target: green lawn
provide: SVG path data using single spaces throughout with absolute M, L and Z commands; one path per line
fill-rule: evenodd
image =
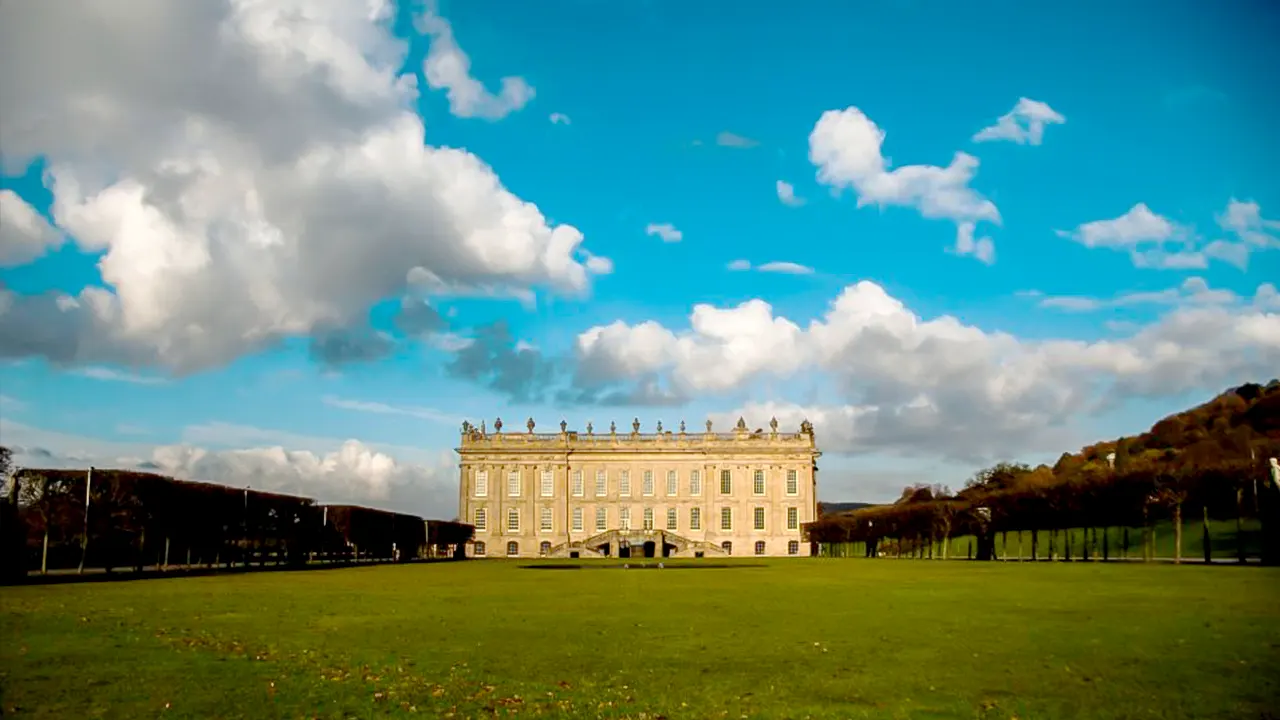
M 0 670 L 5 718 L 278 718 L 566 716 L 651 718 L 1252 718 L 1280 709 L 1280 571 L 1270 568 L 1151 565 L 955 563 L 806 559 L 763 562 L 742 559 L 727 569 L 534 571 L 503 560 L 0 589 Z

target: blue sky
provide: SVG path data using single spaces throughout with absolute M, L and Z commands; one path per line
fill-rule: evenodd
M 1046 460 L 1089 441 L 1139 431 L 1164 415 L 1246 381 L 1267 381 L 1280 365 L 1280 188 L 1275 171 L 1280 98 L 1265 69 L 1280 66 L 1280 14 L 1267 2 L 986 3 L 886 2 L 715 6 L 655 2 L 463 3 L 363 7 L 282 1 L 247 8 L 217 3 L 161 15 L 5 4 L 0 19 L 0 147 L 5 148 L 0 221 L 0 428 L 25 465 L 117 464 L 452 517 L 457 491 L 451 452 L 461 420 L 538 424 L 688 423 L 813 419 L 823 448 L 822 500 L 887 500 L 912 481 L 959 485 L 978 466 L 997 459 Z

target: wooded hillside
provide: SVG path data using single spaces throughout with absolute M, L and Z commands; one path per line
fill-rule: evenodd
M 1064 453 L 1052 467 L 1003 462 L 976 473 L 957 494 L 942 486 L 909 486 L 895 503 L 830 515 L 806 526 L 811 542 L 875 542 L 886 539 L 920 544 L 960 534 L 973 534 L 979 538 L 979 559 L 991 559 L 995 532 L 1079 527 L 1146 526 L 1159 519 L 1170 519 L 1180 529 L 1184 508 L 1214 518 L 1258 517 L 1264 521 L 1264 561 L 1278 561 L 1274 515 L 1280 504 L 1280 489 L 1271 484 L 1268 459 L 1280 456 L 1280 380 L 1273 380 L 1265 386 L 1251 383 L 1228 391 L 1199 406 L 1161 419 L 1143 434 L 1096 443 L 1073 453 Z

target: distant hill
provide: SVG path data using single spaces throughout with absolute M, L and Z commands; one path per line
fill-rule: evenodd
M 1269 475 L 1268 458 L 1280 457 L 1280 381 L 1272 380 L 1265 385 L 1249 383 L 1228 390 L 1199 405 L 1160 419 L 1145 433 L 1093 443 L 1075 452 L 1064 452 L 1052 466 L 1002 462 L 977 472 L 954 495 L 943 485 L 917 485 L 906 488 L 896 503 L 880 505 L 838 503 L 822 504 L 821 518 L 806 526 L 815 542 L 876 542 L 891 537 L 899 546 L 924 547 L 932 538 L 968 534 L 979 537 L 978 558 L 991 558 L 995 532 L 1076 528 L 1139 527 L 1168 518 L 1180 534 L 1184 507 L 1192 518 L 1231 519 L 1247 517 L 1280 522 L 1280 494 L 1265 481 Z M 1264 542 L 1264 562 L 1280 564 L 1280 533 L 1271 533 Z

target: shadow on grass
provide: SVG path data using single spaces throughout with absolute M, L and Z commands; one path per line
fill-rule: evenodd
M 585 569 L 596 570 L 601 569 L 630 570 L 664 570 L 741 569 L 767 567 L 759 563 L 735 563 L 729 564 L 721 563 L 675 564 L 667 565 L 663 563 L 637 563 L 615 564 L 591 563 L 549 563 L 523 565 L 517 566 L 521 569 L 548 570 L 580 570 Z
M 235 575 L 280 572 L 299 572 L 333 570 L 390 565 L 404 565 L 451 562 L 462 562 L 454 559 L 411 559 L 398 562 L 391 561 L 345 562 L 242 566 L 192 567 L 171 566 L 165 570 L 151 566 L 140 571 L 106 572 L 100 568 L 87 569 L 83 575 L 71 570 L 52 571 L 47 576 L 32 572 L 23 579 L 0 581 L 0 586 L 11 585 L 38 585 L 149 580 L 220 575 Z

